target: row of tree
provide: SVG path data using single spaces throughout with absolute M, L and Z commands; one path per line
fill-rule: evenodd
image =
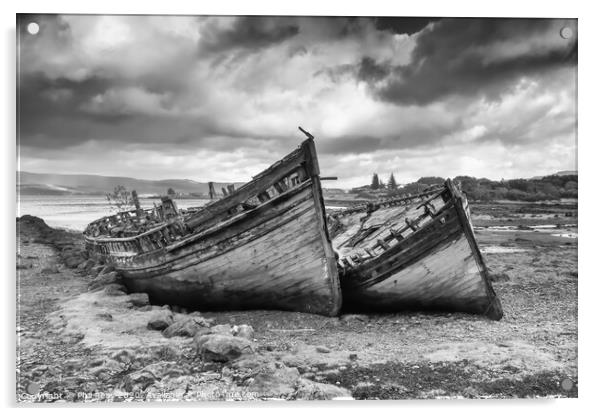
M 453 179 L 471 201 L 509 200 L 528 201 L 553 200 L 564 198 L 578 198 L 578 175 L 551 175 L 540 178 L 503 180 L 496 181 L 485 178 L 476 178 L 468 176 L 458 176 Z M 424 177 L 400 187 L 397 183 L 392 173 L 386 186 L 375 173 L 369 186 L 354 188 L 351 192 L 363 198 L 375 198 L 374 190 L 379 193 L 386 192 L 387 196 L 395 196 L 419 193 L 433 185 L 443 184 L 445 180 L 440 177 Z
M 384 183 L 382 180 L 380 180 L 377 173 L 374 173 L 372 179 L 371 186 L 370 184 L 370 189 L 376 190 L 379 189 L 383 189 L 396 190 L 399 186 L 392 172 L 386 185 Z

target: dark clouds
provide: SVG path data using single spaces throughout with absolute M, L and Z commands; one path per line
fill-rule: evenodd
M 295 147 L 303 138 L 295 128 L 300 124 L 316 135 L 318 150 L 340 177 L 370 174 L 380 165 L 408 166 L 418 170 L 436 149 L 455 145 L 454 151 L 468 156 L 479 149 L 480 160 L 468 168 L 482 169 L 488 165 L 485 150 L 521 146 L 525 154 L 546 139 L 555 145 L 558 164 L 570 150 L 574 130 L 576 41 L 560 39 L 558 32 L 565 24 L 576 28 L 574 21 L 553 20 L 336 17 L 252 17 L 25 15 L 19 17 L 20 67 L 18 87 L 22 165 L 44 172 L 56 163 L 85 172 L 95 166 L 96 172 L 135 176 L 142 171 L 146 176 L 199 178 L 200 172 L 224 174 L 223 180 L 245 180 L 238 175 L 254 174 Z M 38 36 L 26 34 L 25 25 L 33 20 L 41 24 Z M 499 152 L 488 156 L 500 170 L 505 166 Z M 351 166 L 354 157 L 366 165 Z M 165 172 L 153 168 L 153 163 L 171 171 Z M 442 166 L 457 159 L 441 160 Z M 202 163 L 193 159 L 200 154 Z
M 419 32 L 429 24 L 438 21 L 442 18 L 430 17 L 377 17 L 375 20 L 375 25 L 378 30 L 388 30 L 398 34 L 406 34 L 411 35 Z
M 387 62 L 375 62 L 371 57 L 364 57 L 358 65 L 357 79 L 369 83 L 378 99 L 395 103 L 424 105 L 450 95 L 474 96 L 484 94 L 494 99 L 521 77 L 538 76 L 543 72 L 564 66 L 576 65 L 576 39 L 561 39 L 559 32 L 567 21 L 557 19 L 444 19 L 418 35 L 409 65 L 394 66 Z M 569 25 L 575 26 L 574 20 Z
M 218 24 L 210 24 L 204 27 L 201 33 L 201 39 L 199 43 L 199 53 L 211 53 L 226 52 L 237 49 L 253 51 L 273 45 L 284 41 L 298 34 L 300 30 L 295 18 L 283 17 L 275 18 L 258 16 L 245 16 L 236 18 L 230 27 L 220 28 Z

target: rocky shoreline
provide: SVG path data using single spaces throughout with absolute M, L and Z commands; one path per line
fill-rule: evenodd
M 24 216 L 17 219 L 18 323 L 17 401 L 22 402 L 75 402 L 338 399 L 463 398 L 507 397 L 573 397 L 577 395 L 576 358 L 564 353 L 576 345 L 576 323 L 573 343 L 554 345 L 532 335 L 529 319 L 517 323 L 516 304 L 507 296 L 513 289 L 503 282 L 496 287 L 509 314 L 501 323 L 463 314 L 436 314 L 344 315 L 337 318 L 278 311 L 199 312 L 166 305 L 151 305 L 145 293 L 128 293 L 116 271 L 87 257 L 80 234 L 50 228 L 38 217 Z M 568 330 L 555 322 L 542 322 L 552 335 Z

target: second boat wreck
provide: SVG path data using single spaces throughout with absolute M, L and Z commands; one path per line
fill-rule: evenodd
M 330 234 L 339 257 L 340 276 L 345 309 L 366 311 L 443 310 L 482 314 L 497 321 L 503 317 L 502 307 L 492 287 L 486 267 L 474 236 L 466 199 L 449 178 L 443 186 L 418 195 L 386 200 L 330 215 Z
M 320 173 L 313 136 L 301 129 L 309 137 L 297 149 L 238 189 L 223 190 L 224 197 L 203 207 L 181 212 L 170 198 L 162 198 L 162 205 L 153 210 L 138 209 L 102 218 L 89 224 L 84 233 L 87 249 L 93 255 L 102 257 L 120 271 L 129 290 L 148 293 L 153 303 L 179 305 L 199 310 L 278 309 L 336 316 L 343 305 L 347 311 L 397 311 L 411 309 L 447 310 L 482 314 L 491 319 L 502 319 L 502 309 L 489 280 L 486 267 L 474 237 L 466 200 L 449 179 L 443 186 L 418 195 L 379 201 L 326 216 L 320 181 Z

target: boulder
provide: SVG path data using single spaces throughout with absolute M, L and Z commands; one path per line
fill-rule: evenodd
M 116 361 L 120 363 L 126 364 L 130 364 L 136 360 L 136 355 L 134 351 L 129 349 L 123 349 L 119 351 L 118 351 L 113 354 L 111 358 Z
M 54 274 L 59 273 L 59 269 L 57 265 L 54 264 L 47 267 L 46 267 L 41 270 L 41 274 Z
M 114 266 L 110 265 L 105 265 L 107 266 L 102 267 L 99 272 L 99 275 L 103 275 L 108 274 L 115 271 L 115 270 Z
M 111 272 L 106 274 L 102 274 L 90 281 L 88 285 L 88 290 L 92 291 L 110 284 L 116 283 L 121 284 L 122 282 L 121 278 L 117 272 Z
M 258 373 L 248 380 L 247 385 L 248 391 L 256 393 L 261 397 L 274 398 L 286 397 L 292 395 L 295 391 L 296 386 L 299 381 L 300 377 L 299 371 L 295 368 L 284 366 L 280 368 L 268 368 Z
M 65 258 L 64 257 L 64 262 L 67 267 L 70 268 L 74 268 L 79 267 L 77 266 L 86 260 L 81 256 L 77 255 L 73 255 Z
M 254 349 L 251 342 L 244 338 L 227 335 L 214 334 L 204 335 L 199 335 L 194 337 L 194 342 L 197 352 L 204 360 L 219 362 L 226 362 L 237 358 L 246 353 L 254 353 Z
M 140 370 L 139 370 L 129 374 L 124 378 L 124 389 L 129 392 L 143 391 L 156 382 L 166 377 L 178 377 L 184 375 L 184 370 L 178 367 L 176 362 L 170 361 L 161 361 L 148 365 Z
M 219 324 L 221 325 L 216 325 L 211 327 L 211 333 L 216 334 L 229 335 L 233 335 L 233 328 L 228 324 Z
M 104 292 L 109 296 L 125 296 L 127 291 L 127 289 L 122 285 L 117 283 L 113 283 L 105 286 L 104 287 Z
M 357 314 L 349 314 L 345 315 L 341 315 L 340 320 L 346 323 L 350 323 L 356 321 L 365 322 L 369 321 L 369 317 L 367 315 Z
M 96 317 L 102 320 L 107 321 L 113 321 L 113 317 L 110 313 L 104 312 L 102 313 L 100 313 L 96 314 Z
M 242 325 L 234 326 L 232 331 L 235 336 L 245 338 L 251 341 L 253 340 L 254 335 L 254 331 L 253 327 L 249 325 L 244 324 Z
M 139 307 L 149 305 L 150 302 L 148 294 L 144 293 L 132 293 L 128 295 L 128 302 L 134 307 Z
M 147 328 L 153 330 L 163 330 L 167 328 L 174 323 L 174 319 L 172 311 L 162 309 L 152 313 L 151 317 L 147 324 Z
M 344 399 L 352 399 L 352 395 L 349 390 L 329 384 L 315 382 L 301 378 L 297 386 L 294 396 L 295 399 L 302 400 L 321 400 Z
M 168 326 L 162 333 L 165 337 L 170 338 L 176 336 L 190 337 L 194 337 L 198 332 L 205 328 L 208 328 L 209 324 L 204 318 L 188 317 L 176 321 Z
M 90 271 L 95 264 L 94 260 L 88 259 L 79 264 L 77 268 L 80 270 L 86 271 Z

